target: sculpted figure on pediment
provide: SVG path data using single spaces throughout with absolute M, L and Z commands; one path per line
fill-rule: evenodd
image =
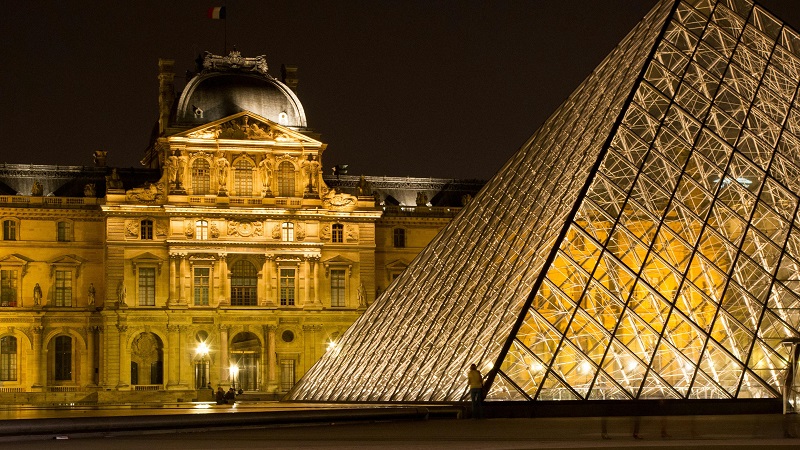
M 141 203 L 154 203 L 160 201 L 164 198 L 164 187 L 160 184 L 148 182 L 143 186 L 126 191 L 126 198 L 130 201 L 137 201 Z
M 89 197 L 91 198 L 96 197 L 96 185 L 93 183 L 89 183 L 84 186 L 84 191 L 83 189 L 84 195 L 85 197 Z
M 325 195 L 323 199 L 323 206 L 329 209 L 336 210 L 342 210 L 354 208 L 356 205 L 357 198 L 351 195 L 343 193 L 339 193 L 334 189 L 330 189 Z

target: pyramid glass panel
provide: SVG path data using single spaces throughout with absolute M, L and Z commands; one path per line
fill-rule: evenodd
M 800 62 L 800 35 L 750 0 L 662 0 L 511 158 L 486 186 L 410 265 L 290 392 L 289 399 L 308 401 L 458 401 L 467 399 L 466 370 L 474 362 L 485 375 L 490 400 L 714 399 L 778 397 L 789 357 L 780 341 L 800 337 L 800 149 L 800 102 L 797 97 Z

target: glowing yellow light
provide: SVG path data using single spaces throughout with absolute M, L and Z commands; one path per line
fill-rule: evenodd
M 331 340 L 331 341 L 328 342 L 327 347 L 327 351 L 331 351 L 335 349 L 336 347 L 336 342 Z
M 543 365 L 537 361 L 531 364 L 531 371 L 535 373 L 537 373 L 543 370 Z
M 196 351 L 197 355 L 205 356 L 209 353 L 209 349 L 205 342 L 200 342 L 197 347 Z
M 627 367 L 628 371 L 634 371 L 637 367 L 637 363 L 633 361 L 629 362 Z
M 234 378 L 238 375 L 239 369 L 238 365 L 234 364 L 233 363 L 230 367 L 230 373 L 233 378 Z
M 587 361 L 583 361 L 579 366 L 578 371 L 580 373 L 589 373 L 591 366 Z

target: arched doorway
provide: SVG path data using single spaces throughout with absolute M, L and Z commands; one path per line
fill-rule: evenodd
M 235 335 L 231 343 L 230 350 L 230 358 L 232 367 L 235 364 L 238 368 L 238 372 L 232 381 L 235 385 L 236 389 L 241 389 L 247 391 L 259 390 L 259 366 L 261 351 L 261 344 L 255 334 L 248 332 L 243 332 Z
M 163 385 L 163 344 L 160 338 L 152 333 L 146 332 L 138 335 L 134 340 L 131 346 L 131 385 Z

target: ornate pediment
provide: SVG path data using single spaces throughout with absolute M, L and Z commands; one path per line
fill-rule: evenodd
M 80 269 L 82 264 L 87 261 L 87 260 L 76 255 L 71 254 L 60 256 L 47 262 L 50 266 L 50 276 L 53 277 L 55 272 L 58 268 L 70 268 L 76 271 L 75 277 L 80 276 Z
M 165 260 L 154 254 L 149 252 L 145 252 L 131 259 L 133 274 L 136 276 L 137 266 L 142 266 L 157 267 L 157 272 L 160 276 L 162 265 Z
M 175 137 L 182 137 L 196 139 L 216 139 L 249 140 L 270 141 L 292 143 L 315 144 L 322 144 L 313 139 L 255 114 L 248 112 L 242 112 L 237 114 L 185 132 L 175 135 Z
M 10 254 L 0 258 L 0 264 L 5 265 L 24 265 L 29 263 L 34 260 L 19 254 Z
M 352 210 L 356 208 L 358 199 L 354 196 L 344 193 L 338 192 L 334 189 L 330 189 L 323 197 L 323 206 L 327 209 L 340 211 L 345 210 Z

